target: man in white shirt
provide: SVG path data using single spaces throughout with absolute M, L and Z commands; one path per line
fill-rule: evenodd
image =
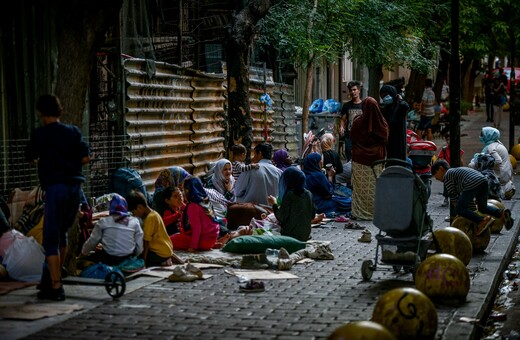
M 259 168 L 250 170 L 241 174 L 235 184 L 234 193 L 237 202 L 250 202 L 264 205 L 268 205 L 267 198 L 270 195 L 277 197 L 278 195 L 278 185 L 282 170 L 273 165 L 271 160 L 273 151 L 272 145 L 267 143 L 260 143 L 254 149 L 252 155 L 253 155 L 252 159 L 259 164 Z

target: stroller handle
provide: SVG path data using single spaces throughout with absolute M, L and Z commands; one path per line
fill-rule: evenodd
M 410 167 L 410 163 L 401 159 L 391 158 L 387 158 L 389 159 L 385 159 L 374 161 L 371 165 L 371 166 L 373 173 L 376 178 L 378 177 L 375 171 L 375 166 L 376 166 L 383 163 L 386 165 L 387 162 L 397 163 L 402 166 L 408 168 Z

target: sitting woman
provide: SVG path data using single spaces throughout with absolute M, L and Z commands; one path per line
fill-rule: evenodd
M 180 227 L 182 216 L 182 211 L 185 205 L 183 195 L 181 190 L 177 187 L 166 187 L 162 193 L 163 197 L 164 197 L 165 207 L 164 213 L 162 214 L 162 218 L 169 236 L 172 235 L 180 231 L 179 225 Z
M 337 183 L 336 182 L 336 174 L 339 174 L 343 172 L 343 165 L 340 158 L 339 153 L 332 149 L 336 141 L 334 135 L 330 133 L 325 133 L 321 138 L 321 146 L 323 157 L 323 162 L 324 166 L 329 164 L 333 166 L 335 171 L 333 179 L 333 184 Z
M 268 202 L 272 206 L 274 214 L 281 225 L 281 235 L 292 237 L 304 242 L 309 240 L 311 232 L 311 221 L 315 216 L 315 210 L 312 195 L 305 187 L 305 175 L 302 171 L 295 167 L 288 167 L 282 174 L 279 184 L 279 188 L 280 206 L 277 205 L 277 199 L 273 196 L 268 196 Z
M 108 265 L 117 265 L 132 256 L 137 256 L 141 254 L 143 250 L 143 233 L 138 218 L 131 216 L 129 212 L 126 200 L 120 194 L 114 194 L 110 202 L 109 209 L 110 216 L 101 218 L 95 225 L 88 239 L 83 245 L 81 253 L 85 256 L 88 256 L 88 260 L 95 262 L 101 262 Z M 101 244 L 101 249 L 97 250 L 98 244 Z
M 329 218 L 337 214 L 349 214 L 351 211 L 351 203 L 352 201 L 350 197 L 341 196 L 334 193 L 334 188 L 332 181 L 335 171 L 333 168 L 327 169 L 327 176 L 323 173 L 321 168 L 322 158 L 321 154 L 317 153 L 311 153 L 305 158 L 303 168 L 306 177 L 305 184 L 306 188 L 312 193 L 313 200 L 317 213 L 325 213 Z
M 500 195 L 502 199 L 510 200 L 514 196 L 516 189 L 512 180 L 513 178 L 513 170 L 508 151 L 507 149 L 500 140 L 500 132 L 498 129 L 491 127 L 483 127 L 480 136 L 480 141 L 485 145 L 480 153 L 491 155 L 494 159 L 494 170 L 500 182 L 501 189 Z M 476 169 L 476 163 L 477 157 L 474 157 L 468 166 L 470 167 Z
M 179 250 L 187 250 L 190 252 L 197 250 L 210 250 L 215 246 L 219 234 L 220 226 L 217 220 L 211 203 L 199 177 L 190 177 L 184 180 L 184 192 L 187 202 L 183 212 L 182 222 L 179 233 L 175 234 L 170 237 L 174 249 Z
M 219 193 L 224 196 L 227 201 L 232 202 L 235 200 L 234 193 L 234 189 L 235 179 L 232 175 L 232 164 L 230 160 L 224 159 L 219 159 L 214 165 L 207 173 L 204 187 L 208 189 L 214 189 Z M 214 208 L 220 210 L 218 206 Z M 223 207 L 224 210 L 227 207 Z
M 273 163 L 275 166 L 283 171 L 292 166 L 292 159 L 290 155 L 287 150 L 282 148 L 274 152 L 273 157 Z
M 158 177 L 155 182 L 155 190 L 153 196 L 153 204 L 152 208 L 157 211 L 162 217 L 166 208 L 165 197 L 163 191 L 168 187 L 172 188 L 176 187 L 182 189 L 183 181 L 192 175 L 183 168 L 178 166 L 172 166 L 161 171 Z

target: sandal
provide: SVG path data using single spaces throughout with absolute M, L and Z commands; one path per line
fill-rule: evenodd
M 350 219 L 342 215 L 339 216 L 335 218 L 335 222 L 349 222 L 350 220 Z
M 256 292 L 261 292 L 265 291 L 265 287 L 263 282 L 254 280 L 250 280 L 240 285 L 239 288 L 240 291 L 249 293 Z
M 344 225 L 344 226 L 345 229 L 360 230 L 366 229 L 358 223 L 356 222 L 349 222 Z

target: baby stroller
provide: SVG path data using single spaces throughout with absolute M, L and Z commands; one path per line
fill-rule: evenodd
M 414 275 L 417 267 L 426 256 L 429 247 L 432 241 L 424 237 L 428 231 L 432 232 L 433 223 L 427 212 L 428 193 L 425 183 L 409 167 L 407 162 L 397 159 L 388 159 L 374 162 L 371 167 L 376 177 L 376 186 L 374 220 L 374 225 L 379 229 L 379 233 L 375 236 L 377 242 L 375 260 L 365 260 L 362 264 L 361 272 L 364 280 L 369 280 L 379 264 L 390 266 L 396 272 L 403 270 Z M 378 164 L 390 162 L 394 164 L 400 164 L 386 167 L 378 178 L 373 167 Z M 382 254 L 379 262 L 379 253 Z
M 413 140 L 413 138 L 409 140 L 408 145 L 409 153 L 408 157 L 411 159 L 413 167 L 413 172 L 421 178 L 425 184 L 427 189 L 427 197 L 429 198 L 431 191 L 431 164 L 432 158 L 436 152 L 437 148 L 436 144 L 431 141 L 419 140 Z

